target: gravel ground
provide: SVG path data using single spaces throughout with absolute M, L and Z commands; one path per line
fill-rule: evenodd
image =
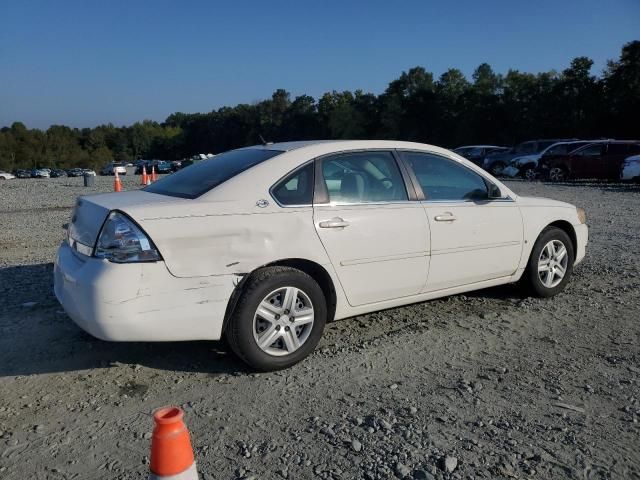
M 551 300 L 528 299 L 517 286 L 500 287 L 339 321 L 328 326 L 318 351 L 302 364 L 275 374 L 251 374 L 221 343 L 114 344 L 93 339 L 72 324 L 52 295 L 52 261 L 76 196 L 91 191 L 110 191 L 111 178 L 98 178 L 94 189 L 81 188 L 82 179 L 19 180 L 0 183 L 0 432 L 0 479 L 142 479 L 147 478 L 151 411 L 169 403 L 184 407 L 202 479 L 278 478 L 301 479 L 575 478 L 580 479 L 640 478 L 640 407 L 639 288 L 640 190 L 634 186 L 593 184 L 565 185 L 513 182 L 510 186 L 520 194 L 545 196 L 574 203 L 587 209 L 591 236 L 587 256 L 564 293 Z M 125 188 L 133 188 L 138 178 L 126 177 Z

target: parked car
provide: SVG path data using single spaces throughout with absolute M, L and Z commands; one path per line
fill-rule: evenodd
M 584 210 L 563 202 L 519 196 L 482 169 L 448 150 L 418 143 L 394 141 L 306 141 L 254 146 L 227 152 L 163 178 L 141 190 L 80 197 L 75 207 L 65 242 L 59 247 L 54 270 L 55 295 L 73 320 L 92 335 L 111 341 L 163 341 L 219 339 L 224 335 L 234 352 L 256 370 L 271 370 L 289 367 L 309 355 L 320 340 L 325 322 L 453 294 L 525 280 L 536 295 L 549 298 L 564 289 L 575 265 L 584 259 L 588 233 Z
M 464 157 L 478 166 L 482 166 L 486 157 L 490 154 L 509 151 L 508 147 L 489 145 L 473 145 L 469 146 L 464 146 L 453 149 L 453 152 Z
M 181 163 L 180 169 L 183 169 L 187 167 L 195 164 L 199 162 L 201 160 L 191 159 L 185 159 L 187 160 L 182 160 Z
M 111 163 L 104 166 L 101 171 L 100 174 L 104 176 L 108 176 L 109 175 L 114 176 L 116 172 L 120 175 L 126 175 L 127 171 L 125 166 L 120 163 Z
M 49 172 L 45 169 L 41 169 L 35 168 L 31 170 L 31 178 L 49 178 L 50 176 Z
M 152 173 L 152 168 L 154 168 L 156 173 L 163 174 L 172 173 L 172 166 L 170 162 L 163 161 L 159 160 L 150 160 L 140 164 L 136 167 L 135 174 L 142 174 L 143 167 L 146 168 L 147 175 Z
M 533 140 L 520 143 L 513 148 L 504 152 L 499 152 L 488 155 L 484 160 L 483 168 L 492 174 L 498 176 L 502 175 L 504 170 L 511 162 L 514 158 L 534 154 L 541 152 L 548 147 L 556 143 L 577 140 L 579 139 L 546 139 L 544 140 Z
M 0 180 L 8 180 L 15 179 L 16 177 L 16 176 L 10 173 L 2 171 L 0 171 Z
M 75 167 L 77 168 L 71 168 L 66 171 L 69 178 L 70 177 L 78 177 L 83 176 L 84 172 L 83 173 L 83 169 L 79 168 Z
M 53 169 L 50 173 L 50 177 L 53 178 L 66 177 L 67 175 L 66 171 L 62 169 Z
M 28 170 L 22 169 L 18 169 L 13 172 L 16 178 L 22 179 L 31 178 L 31 172 Z
M 565 155 L 583 146 L 595 142 L 593 141 L 582 141 L 560 142 L 552 144 L 540 152 L 534 154 L 517 157 L 513 159 L 510 163 L 503 171 L 503 175 L 509 177 L 521 177 L 528 180 L 534 180 L 538 175 L 537 166 L 540 158 L 545 157 L 558 156 Z
M 591 178 L 597 179 L 620 180 L 623 167 L 623 163 L 626 158 L 640 153 L 640 141 L 605 140 L 591 143 L 568 154 L 550 158 L 544 158 L 539 161 L 539 173 L 542 178 L 552 181 L 563 181 L 569 179 Z
M 640 182 L 640 155 L 635 155 L 625 159 L 622 166 L 621 180 L 626 181 Z

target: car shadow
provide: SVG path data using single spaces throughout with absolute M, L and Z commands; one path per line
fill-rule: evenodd
M 117 364 L 138 365 L 160 370 L 207 373 L 213 375 L 251 373 L 247 366 L 233 355 L 224 342 L 209 341 L 144 343 L 138 342 L 123 343 L 102 341 L 91 336 L 77 327 L 60 306 L 53 292 L 53 263 L 0 268 L 0 357 L 0 377 L 77 371 L 100 368 L 108 368 Z
M 468 292 L 461 295 L 471 298 L 479 298 L 492 299 L 512 302 L 517 302 L 522 301 L 529 297 L 529 294 L 523 286 L 519 283 L 511 283 Z
M 0 377 L 69 372 L 111 367 L 120 364 L 145 367 L 175 372 L 194 372 L 215 375 L 227 374 L 232 375 L 253 373 L 253 371 L 237 358 L 222 341 L 156 342 L 107 342 L 94 338 L 75 325 L 59 304 L 53 292 L 53 263 L 0 268 L 0 298 L 2 305 L 0 312 Z M 519 285 L 504 285 L 465 293 L 465 297 L 494 299 L 515 303 L 525 299 L 527 295 Z

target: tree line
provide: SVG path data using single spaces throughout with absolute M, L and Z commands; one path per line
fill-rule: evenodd
M 510 70 L 505 74 L 496 73 L 487 63 L 479 65 L 469 80 L 459 69 L 449 69 L 437 79 L 423 67 L 412 68 L 390 83 L 384 92 L 378 95 L 361 91 L 327 92 L 317 100 L 307 94 L 293 98 L 286 90 L 277 89 L 269 100 L 220 108 L 207 113 L 173 113 L 162 123 L 148 120 L 121 127 L 110 124 L 80 129 L 54 124 L 46 130 L 30 129 L 18 121 L 0 130 L 0 170 L 46 166 L 65 168 L 76 166 L 96 168 L 108 162 L 155 158 L 168 160 L 186 158 L 198 153 L 216 153 L 243 146 L 259 143 L 261 137 L 269 141 L 316 139 L 395 139 L 423 142 L 452 148 L 460 145 L 480 143 L 508 145 L 531 138 L 640 138 L 640 41 L 633 41 L 623 47 L 619 59 L 610 61 L 600 76 L 592 74 L 593 61 L 586 57 L 575 58 L 565 70 L 544 72 L 536 74 Z

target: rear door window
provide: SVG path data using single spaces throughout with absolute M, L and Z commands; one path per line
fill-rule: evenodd
M 598 156 L 602 154 L 603 149 L 603 145 L 599 144 L 596 144 L 585 147 L 577 152 L 576 151 L 576 155 L 584 157 L 589 157 Z

